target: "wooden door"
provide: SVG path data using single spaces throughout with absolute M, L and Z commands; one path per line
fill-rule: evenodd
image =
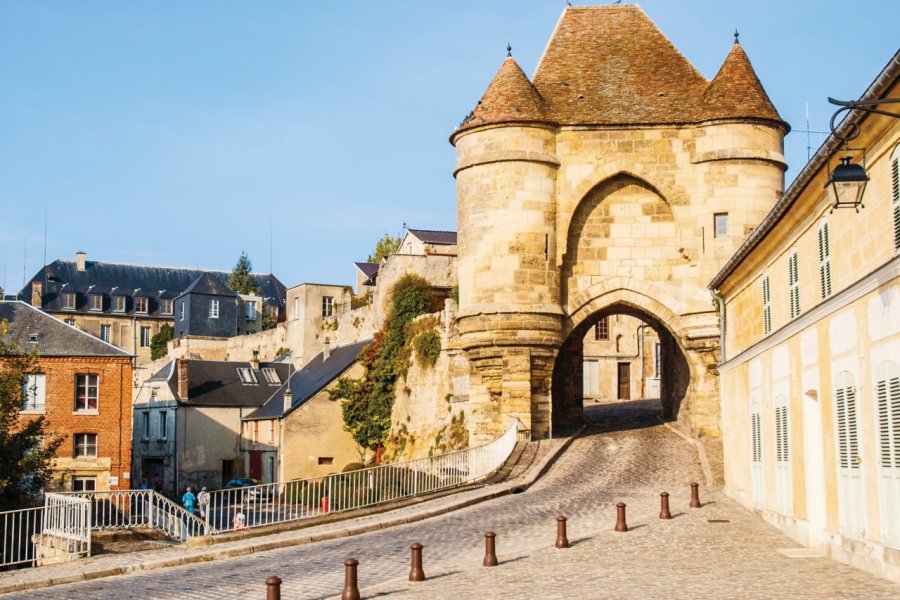
M 630 400 L 630 363 L 625 362 L 621 363 L 618 363 L 618 397 L 622 400 Z
M 249 451 L 249 478 L 260 481 L 262 473 L 262 451 Z

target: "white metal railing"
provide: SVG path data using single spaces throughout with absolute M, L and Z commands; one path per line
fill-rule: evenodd
M 503 435 L 485 445 L 433 457 L 395 463 L 330 475 L 323 478 L 310 478 L 209 492 L 209 503 L 200 507 L 210 527 L 212 534 L 311 518 L 329 513 L 347 511 L 445 489 L 478 481 L 492 474 L 503 465 L 512 452 L 517 440 L 517 425 L 513 424 Z
M 33 536 L 39 535 L 43 519 L 44 507 L 39 507 L 0 512 L 0 528 L 2 528 L 2 541 L 0 541 L 0 567 L 18 565 L 33 564 L 36 556 L 36 546 L 33 541 Z
M 0 513 L 0 567 L 8 566 L 44 564 L 67 561 L 90 555 L 91 537 L 90 503 L 84 499 L 53 493 L 46 493 L 44 506 L 8 511 Z

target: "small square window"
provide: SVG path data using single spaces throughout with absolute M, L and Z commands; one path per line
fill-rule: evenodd
M 101 312 L 103 309 L 103 296 L 100 294 L 89 294 L 89 311 Z
M 98 410 L 98 375 L 94 374 L 78 374 L 76 377 L 76 388 L 75 411 L 94 411 Z
M 92 477 L 73 477 L 72 484 L 72 492 L 87 492 L 96 491 L 96 478 Z
M 211 299 L 209 305 L 209 318 L 215 318 L 215 319 L 219 318 L 219 299 Z
M 62 294 L 62 309 L 67 310 L 74 310 L 76 307 L 76 294 L 71 292 L 66 292 Z
M 82 457 L 87 458 L 97 457 L 97 434 L 87 433 L 82 434 L 74 434 L 74 458 L 80 458 Z
M 149 302 L 147 297 L 140 297 L 135 299 L 135 312 L 144 314 L 148 313 Z
M 113 297 L 113 312 L 117 312 L 124 313 L 126 309 L 126 297 L 121 295 Z
M 161 299 L 160 302 L 160 313 L 164 315 L 173 315 L 173 301 L 168 299 Z
M 67 318 L 63 321 L 68 325 L 74 327 L 76 326 L 76 320 L 72 318 Z
M 334 463 L 334 457 L 318 457 L 318 465 L 333 465 Z
M 714 216 L 715 233 L 715 237 L 726 237 L 728 234 L 728 213 L 715 213 Z

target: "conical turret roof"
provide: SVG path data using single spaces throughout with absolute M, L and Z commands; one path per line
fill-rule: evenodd
M 737 39 L 718 73 L 708 86 L 703 96 L 704 114 L 705 119 L 738 118 L 757 118 L 778 121 L 786 126 L 762 86 L 746 54 Z
M 544 102 L 537 90 L 520 67 L 512 57 L 508 56 L 504 61 L 479 102 L 454 133 L 454 137 L 461 132 L 476 127 L 491 124 L 521 122 L 551 122 Z

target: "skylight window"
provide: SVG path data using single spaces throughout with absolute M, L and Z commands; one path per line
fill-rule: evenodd
M 252 369 L 248 368 L 237 368 L 238 375 L 243 385 L 254 385 L 258 383 L 255 375 Z
M 280 385 L 280 379 L 275 369 L 273 368 L 263 368 L 262 372 L 268 384 L 273 385 Z

